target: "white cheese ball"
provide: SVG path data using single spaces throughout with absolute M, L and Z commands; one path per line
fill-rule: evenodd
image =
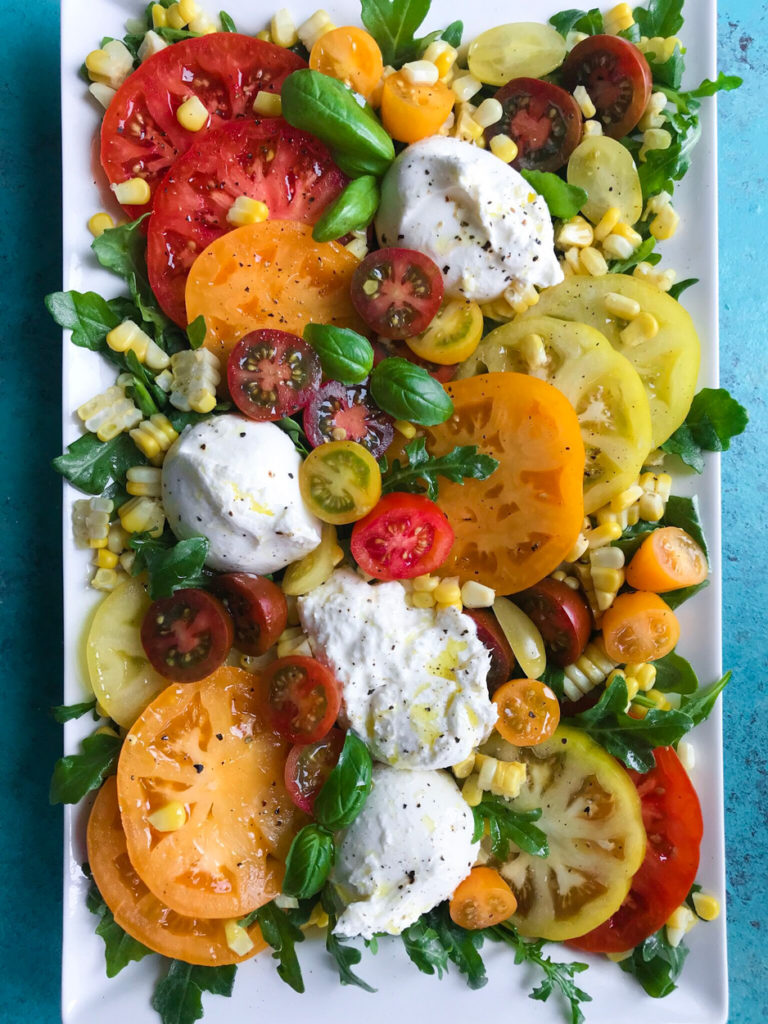
M 237 415 L 217 415 L 185 429 L 169 450 L 163 463 L 162 480 L 163 503 L 170 527 L 179 539 L 202 534 L 210 543 L 206 566 L 219 571 L 243 571 L 264 574 L 279 570 L 315 549 L 321 541 L 321 523 L 305 507 L 299 488 L 300 457 L 287 434 L 273 423 L 250 421 Z
M 484 302 L 499 298 L 508 288 L 523 285 L 546 287 L 559 283 L 564 277 L 554 251 L 553 227 L 547 204 L 516 170 L 491 153 L 462 140 L 435 135 L 411 145 L 395 160 L 383 179 L 380 205 L 375 224 L 381 246 L 406 247 L 427 254 L 442 271 L 447 296 Z
M 487 650 L 478 638 L 474 621 L 455 608 L 421 609 L 408 606 L 404 588 L 399 582 L 368 584 L 350 569 L 336 569 L 326 583 L 298 600 L 299 615 L 314 655 L 331 669 L 342 687 L 344 720 L 367 743 L 375 759 L 403 769 L 442 769 L 461 762 L 490 734 L 498 715 L 489 698 L 486 681 L 491 661 Z
M 369 939 L 377 933 L 399 934 L 423 914 L 451 896 L 460 882 L 467 876 L 477 856 L 480 843 L 472 843 L 473 815 L 452 778 L 446 772 L 398 771 L 378 764 L 373 771 L 373 788 L 363 809 L 351 826 L 340 836 L 332 879 L 346 905 L 333 932 L 344 937 L 360 936 Z

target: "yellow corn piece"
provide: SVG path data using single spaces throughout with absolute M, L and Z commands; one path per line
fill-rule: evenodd
M 118 555 L 108 549 L 108 547 L 104 547 L 96 550 L 93 562 L 98 568 L 109 569 L 115 569 L 118 564 Z
M 483 791 L 479 784 L 477 774 L 472 774 L 467 777 L 461 790 L 463 799 L 471 807 L 478 806 L 483 797 Z
M 633 347 L 655 338 L 659 331 L 659 323 L 651 313 L 642 312 L 620 332 L 620 337 L 624 345 Z
M 123 504 L 118 510 L 118 515 L 122 526 L 128 533 L 149 532 L 151 536 L 158 537 L 162 534 L 165 523 L 165 514 L 159 501 L 153 498 L 145 496 L 136 496 Z
M 113 219 L 107 212 L 100 212 L 93 215 L 88 221 L 88 229 L 94 237 L 100 237 L 106 230 L 114 228 L 115 224 Z
M 281 98 L 279 94 L 260 90 L 255 97 L 253 104 L 253 112 L 258 115 L 265 117 L 277 117 L 281 116 L 282 110 Z
M 452 767 L 452 772 L 456 778 L 462 780 L 468 778 L 471 774 L 474 768 L 475 762 L 475 753 L 473 752 L 465 759 Z
M 714 920 L 719 916 L 721 908 L 719 900 L 713 895 L 702 892 L 695 892 L 692 897 L 695 911 L 699 918 L 708 922 Z
M 179 124 L 186 130 L 192 132 L 198 132 L 207 126 L 209 119 L 209 114 L 208 110 L 198 96 L 194 95 L 184 101 L 176 110 L 176 118 Z
M 178 830 L 186 824 L 187 818 L 187 813 L 184 804 L 177 801 L 172 801 L 161 807 L 148 816 L 148 820 L 154 829 L 161 832 L 169 832 Z
M 170 421 L 164 414 L 158 413 L 140 423 L 138 427 L 130 431 L 130 435 L 141 452 L 148 458 L 155 462 L 160 461 L 164 458 L 165 453 L 178 436 Z
M 439 604 L 453 605 L 461 603 L 461 590 L 458 577 L 449 577 L 440 581 L 433 592 L 434 599 Z
M 602 241 L 610 235 L 621 219 L 621 210 L 617 207 L 611 207 L 606 212 L 596 226 L 594 230 L 594 236 L 597 241 Z
M 113 183 L 110 187 L 114 194 L 118 202 L 122 205 L 145 205 L 150 201 L 151 195 L 150 187 L 146 181 L 140 177 L 136 177 L 120 183 Z
M 227 222 L 236 228 L 249 224 L 265 222 L 269 216 L 269 208 L 265 203 L 243 195 L 239 195 L 227 212 Z

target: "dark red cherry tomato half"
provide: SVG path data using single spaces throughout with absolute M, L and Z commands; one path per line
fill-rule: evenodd
M 393 356 L 402 358 L 426 369 L 429 374 L 441 384 L 449 383 L 454 377 L 459 364 L 441 365 L 420 358 L 412 351 L 404 341 L 397 341 L 381 338 L 372 342 L 374 353 L 374 367 L 385 358 Z
M 285 768 L 285 786 L 292 801 L 299 809 L 312 814 L 315 799 L 338 760 L 345 741 L 345 734 L 335 726 L 324 738 L 314 743 L 294 745 L 288 753 Z
M 220 600 L 205 590 L 191 588 L 177 590 L 172 596 L 154 601 L 145 615 L 141 629 L 141 641 L 148 659 L 155 670 L 166 678 L 178 682 L 193 682 L 207 677 L 223 663 L 232 647 L 234 630 L 232 618 Z
M 487 142 L 496 134 L 506 134 L 514 140 L 518 147 L 518 154 L 511 166 L 518 170 L 556 171 L 565 164 L 582 137 L 582 117 L 580 109 L 572 95 L 556 85 L 536 79 L 518 78 L 510 81 L 497 92 L 495 98 L 502 104 L 503 112 L 501 120 L 485 130 Z
M 313 743 L 325 737 L 334 723 L 340 710 L 341 694 L 339 684 L 329 669 L 313 658 L 298 656 L 291 656 L 278 659 L 267 667 L 262 674 L 268 713 L 274 727 L 294 743 L 301 744 Z
M 512 599 L 532 620 L 541 633 L 549 660 L 561 667 L 571 664 L 580 657 L 588 643 L 592 628 L 592 616 L 586 601 L 580 592 L 573 590 L 564 582 L 550 578 L 545 578 L 532 587 L 515 595 Z
M 228 386 L 232 399 L 243 414 L 251 419 L 259 421 L 273 421 L 293 414 L 304 407 L 320 385 L 322 374 L 319 358 L 313 348 L 297 336 L 280 330 L 260 329 L 244 336 L 230 354 L 227 369 Z
M 394 435 L 393 419 L 379 408 L 371 397 L 366 385 L 344 385 L 336 381 L 329 381 L 313 394 L 304 410 L 303 417 L 304 430 L 313 447 L 335 440 L 350 440 L 361 444 L 376 458 L 383 454 L 391 443 Z
M 487 685 L 491 697 L 498 687 L 512 679 L 515 665 L 515 659 L 511 647 L 494 614 L 488 609 L 465 609 L 465 613 L 475 621 L 478 638 L 489 651 L 491 658 L 491 664 L 487 677 Z
M 351 287 L 351 300 L 357 312 L 370 328 L 385 337 L 400 340 L 422 333 L 430 324 L 442 303 L 444 287 L 441 271 L 429 257 L 417 251 L 401 248 L 384 248 L 371 253 L 362 260 L 353 275 Z
M 255 656 L 263 654 L 276 643 L 287 624 L 287 604 L 282 590 L 273 582 L 257 575 L 241 572 L 221 574 L 212 581 L 211 588 L 232 617 L 234 625 L 234 646 L 242 653 Z
M 700 804 L 695 790 L 675 751 L 670 747 L 654 749 L 656 765 L 649 773 L 629 772 L 640 796 L 643 820 L 648 839 L 644 861 L 634 877 L 628 894 L 618 911 L 607 921 L 585 935 L 570 941 L 569 945 L 588 952 L 619 953 L 632 949 L 659 930 L 677 907 L 682 904 L 695 880 L 698 869 L 703 826 Z
M 652 75 L 647 60 L 634 44 L 618 36 L 600 34 L 592 36 L 577 44 L 570 53 L 561 70 L 562 83 L 571 93 L 579 84 L 585 88 L 596 108 L 596 118 L 602 123 L 605 134 L 616 139 L 624 137 L 636 127 L 648 103 L 652 88 Z
M 446 560 L 454 540 L 454 533 L 447 518 L 434 502 L 422 495 L 395 492 L 384 496 L 367 516 L 354 524 L 351 540 L 351 552 L 360 567 L 372 577 L 385 581 L 411 578 L 434 571 Z

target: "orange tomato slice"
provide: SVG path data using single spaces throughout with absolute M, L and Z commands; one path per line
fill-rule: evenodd
M 120 756 L 117 777 L 119 801 L 129 857 L 140 878 L 157 897 L 178 913 L 191 917 L 237 918 L 267 902 L 279 892 L 283 863 L 294 834 L 306 819 L 289 800 L 284 784 L 284 767 L 290 743 L 268 728 L 258 696 L 258 679 L 238 668 L 223 667 L 200 682 L 170 686 L 146 708 L 127 735 Z M 174 801 L 187 808 L 186 821 L 175 831 L 160 832 L 152 826 L 150 815 Z
M 485 481 L 466 479 L 462 485 L 440 478 L 438 504 L 450 521 L 456 540 L 442 572 L 458 575 L 462 581 L 477 580 L 505 595 L 526 589 L 557 568 L 576 540 L 583 521 L 583 476 L 585 455 L 577 415 L 564 395 L 550 384 L 533 377 L 515 373 L 489 373 L 445 385 L 454 402 L 454 413 L 446 422 L 426 430 L 428 451 L 434 455 L 444 455 L 456 446 L 473 445 L 500 461 L 498 469 Z
M 626 577 L 628 584 L 636 589 L 660 593 L 672 591 L 702 583 L 708 577 L 708 566 L 705 552 L 685 531 L 677 527 L 665 527 L 656 530 L 645 540 L 635 554 L 627 568 Z
M 549 739 L 557 729 L 560 718 L 560 705 L 554 692 L 544 683 L 538 680 L 524 678 L 509 681 L 498 688 L 493 695 L 493 701 L 498 710 L 497 732 L 507 741 L 517 746 L 534 746 Z
M 619 595 L 612 606 L 605 612 L 602 622 L 604 646 L 608 657 L 619 663 L 641 663 L 662 658 L 674 649 L 679 639 L 680 629 L 679 621 L 674 613 L 659 596 L 653 593 L 639 591 Z
M 189 323 L 202 314 L 208 327 L 204 345 L 221 359 L 223 372 L 230 353 L 239 339 L 249 332 L 261 328 L 275 328 L 302 336 L 305 324 L 312 322 L 327 323 L 366 332 L 349 298 L 352 274 L 360 261 L 337 242 L 319 243 L 312 240 L 312 226 L 296 222 L 271 220 L 235 229 L 216 240 L 199 255 L 192 266 L 186 284 L 186 308 Z
M 449 912 L 452 920 L 461 927 L 470 930 L 475 930 L 493 926 L 509 918 L 517 908 L 517 900 L 509 885 L 496 869 L 488 867 L 475 867 L 459 885 L 449 903 Z
M 316 41 L 312 48 L 309 59 L 310 68 L 341 81 L 370 101 L 381 80 L 383 69 L 381 50 L 373 37 L 363 29 L 353 26 L 346 26 L 329 31 Z
M 243 957 L 234 953 L 227 945 L 224 920 L 185 917 L 170 909 L 153 895 L 134 870 L 129 859 L 118 803 L 116 778 L 107 779 L 98 794 L 90 814 L 87 831 L 87 849 L 89 865 L 98 890 L 112 913 L 116 922 L 127 934 L 159 954 L 191 964 L 210 966 L 238 963 L 255 955 L 266 947 L 258 925 L 254 924 L 247 930 L 254 948 Z
M 381 116 L 384 127 L 395 140 L 412 143 L 436 133 L 447 119 L 453 108 L 456 98 L 452 90 L 441 81 L 431 85 L 410 82 L 403 72 L 397 72 L 384 79 L 381 101 Z

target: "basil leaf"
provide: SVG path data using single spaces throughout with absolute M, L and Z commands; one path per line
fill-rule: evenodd
M 681 703 L 681 710 L 692 719 L 694 725 L 698 725 L 709 717 L 720 695 L 731 679 L 733 673 L 729 671 L 718 681 L 703 689 L 699 689 L 694 695 L 684 697 Z
M 431 426 L 444 422 L 453 413 L 453 402 L 441 384 L 429 375 L 426 369 L 400 357 L 386 357 L 373 369 L 370 379 L 371 395 L 380 407 L 396 419 L 414 422 L 420 425 Z
M 664 693 L 671 692 L 682 694 L 692 694 L 698 689 L 699 683 L 695 672 L 689 662 L 674 651 L 653 662 L 656 669 L 654 688 Z M 664 595 L 664 601 L 671 595 Z
M 446 42 L 457 50 L 461 46 L 464 27 L 462 20 L 456 20 L 447 26 L 447 27 L 441 34 L 439 38 Z
M 344 236 L 350 232 L 367 228 L 373 219 L 380 202 L 380 193 L 377 178 L 372 175 L 364 175 L 349 183 L 337 198 L 324 212 L 313 228 L 313 239 L 319 242 L 329 242 Z
M 370 792 L 372 783 L 372 763 L 370 754 L 366 746 L 352 731 L 348 731 L 339 760 L 316 797 L 314 807 L 314 813 L 317 821 L 331 831 L 336 831 L 350 825 L 361 811 Z
M 222 32 L 231 33 L 235 33 L 238 31 L 234 21 L 228 13 L 224 11 L 220 11 L 219 16 L 221 24 L 221 28 Z
M 58 325 L 72 331 L 71 340 L 75 345 L 100 352 L 104 347 L 107 333 L 119 324 L 121 320 L 112 309 L 109 303 L 95 292 L 80 293 L 76 291 L 50 293 L 44 299 L 48 311 Z
M 483 931 L 468 931 L 455 924 L 449 916 L 448 906 L 445 902 L 422 916 L 420 921 L 435 932 L 449 959 L 465 977 L 469 988 L 474 990 L 484 987 L 487 983 L 487 974 L 479 950 L 482 946 L 484 937 Z
M 532 856 L 549 857 L 549 848 L 546 834 L 533 823 L 541 817 L 542 812 L 540 808 L 523 811 L 518 811 L 506 800 L 486 795 L 477 806 L 472 808 L 474 820 L 473 843 L 483 837 L 487 824 L 489 830 L 493 855 L 503 860 L 509 855 L 510 843 Z
M 190 347 L 193 349 L 198 349 L 203 345 L 207 331 L 204 315 L 200 314 L 187 327 L 186 332 Z
M 658 932 L 646 939 L 632 951 L 631 955 L 619 962 L 619 967 L 624 971 L 635 976 L 647 994 L 655 998 L 662 998 L 674 991 L 689 950 L 682 942 L 676 947 L 671 946 L 666 937 L 666 928 L 662 928 Z
M 332 835 L 322 826 L 311 824 L 301 829 L 293 840 L 287 856 L 282 892 L 286 895 L 302 899 L 309 898 L 320 891 L 328 878 L 334 859 L 334 845 Z
M 370 342 L 353 330 L 330 325 L 312 323 L 304 327 L 303 338 L 317 351 L 324 375 L 347 385 L 359 384 L 367 378 L 373 365 L 374 353 Z
M 160 1016 L 162 1024 L 194 1024 L 203 1017 L 202 992 L 231 997 L 237 966 L 233 964 L 213 967 L 191 965 L 178 960 L 172 960 L 165 977 L 157 982 L 151 1004 Z
M 203 570 L 210 542 L 204 537 L 192 537 L 176 542 L 172 536 L 166 533 L 160 538 L 153 538 L 147 532 L 131 535 L 128 546 L 138 553 L 130 571 L 134 577 L 146 570 L 149 576 L 149 595 L 154 600 L 171 596 L 175 590 L 199 586 L 205 582 Z
M 305 991 L 305 987 L 300 966 L 295 951 L 296 944 L 304 941 L 305 936 L 300 927 L 296 924 L 272 902 L 257 909 L 253 915 L 258 922 L 264 939 L 273 949 L 272 958 L 278 962 L 277 972 L 279 977 L 295 991 L 301 994 Z
M 422 973 L 433 975 L 437 972 L 438 978 L 442 978 L 443 974 L 447 972 L 449 959 L 448 952 L 442 943 L 436 930 L 422 919 L 416 921 L 402 932 L 400 936 L 409 957 Z
M 587 202 L 588 197 L 585 190 L 569 184 L 555 173 L 531 170 L 522 170 L 521 174 L 534 190 L 544 198 L 546 202 L 552 217 L 563 219 L 569 219 L 575 216 Z
M 88 701 L 71 705 L 63 705 L 51 707 L 50 712 L 53 718 L 58 722 L 63 724 L 69 721 L 78 719 L 86 714 L 90 711 L 95 711 L 97 702 L 95 697 Z
M 438 494 L 437 478 L 441 476 L 461 485 L 465 479 L 485 480 L 498 468 L 498 461 L 490 456 L 478 452 L 477 446 L 458 446 L 441 457 L 428 456 L 425 438 L 417 438 L 405 445 L 405 453 L 408 457 L 408 462 L 402 465 L 398 459 L 386 470 L 382 485 L 382 493 L 394 492 L 425 493 L 432 500 L 437 500 Z
M 684 0 L 649 0 L 647 8 L 637 6 L 632 13 L 642 35 L 649 37 L 668 37 L 677 35 L 684 23 L 682 12 Z
M 745 432 L 749 419 L 746 409 L 723 388 L 713 389 L 704 388 L 695 396 L 685 421 L 662 446 L 663 450 L 677 455 L 697 472 L 702 472 L 704 465 L 703 451 L 724 451 L 729 449 L 731 438 Z
M 423 22 L 430 8 L 430 0 L 361 0 L 361 16 L 363 24 L 379 45 L 385 65 L 397 66 L 412 56 L 415 34 Z
M 86 899 L 86 906 L 90 912 L 100 917 L 95 933 L 104 940 L 105 950 L 106 974 L 108 978 L 113 978 L 131 962 L 139 961 L 154 952 L 129 935 L 115 922 L 113 914 L 93 883 Z
M 50 788 L 49 799 L 51 804 L 62 803 L 72 804 L 77 803 L 89 792 L 99 788 L 105 777 L 115 769 L 122 744 L 122 738 L 105 733 L 97 733 L 87 737 L 82 741 L 80 753 L 67 755 L 59 759 L 55 764 Z

